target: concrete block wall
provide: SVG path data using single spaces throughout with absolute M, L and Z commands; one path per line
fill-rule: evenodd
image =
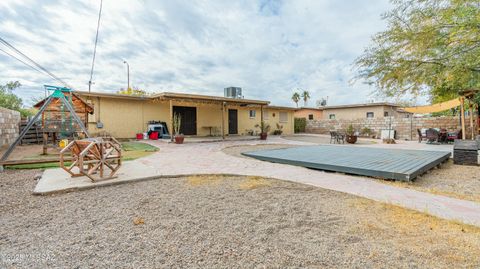
M 20 113 L 17 111 L 10 110 L 2 107 L 0 107 L 0 147 L 8 146 L 13 143 L 19 134 L 19 126 L 21 118 Z
M 344 120 L 332 120 L 328 119 L 314 120 L 307 120 L 306 132 L 309 133 L 328 134 L 332 130 L 345 130 L 351 123 L 355 129 L 360 131 L 364 127 L 370 128 L 375 134 L 378 139 L 380 135 L 380 130 L 384 129 L 388 129 L 389 126 L 396 131 L 396 139 L 405 140 L 414 140 L 418 139 L 417 134 L 417 129 L 428 128 L 444 128 L 450 131 L 459 130 L 461 129 L 460 122 L 458 117 L 433 117 L 411 118 L 391 118 L 393 119 L 387 117 L 383 118 Z M 469 126 L 471 120 L 467 117 L 465 121 L 466 123 L 466 136 L 470 138 L 471 130 Z M 477 121 L 476 117 L 474 117 L 474 130 Z

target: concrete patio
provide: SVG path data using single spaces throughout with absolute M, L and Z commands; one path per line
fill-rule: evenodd
M 172 177 L 186 175 L 214 174 L 259 176 L 297 182 L 368 198 L 376 201 L 388 203 L 423 212 L 443 218 L 462 222 L 473 225 L 480 226 L 480 204 L 477 203 L 380 183 L 367 178 L 334 173 L 328 173 L 294 166 L 265 162 L 253 159 L 235 157 L 224 153 L 222 149 L 226 147 L 247 145 L 266 144 L 312 145 L 309 143 L 287 140 L 277 137 L 271 137 L 266 141 L 225 141 L 214 143 L 190 143 L 179 145 L 154 141 L 147 142 L 160 148 L 159 152 L 144 158 L 125 163 L 119 178 L 99 183 L 92 183 L 81 178 L 71 179 L 59 169 L 52 169 L 45 172 L 34 191 L 35 194 L 45 194 L 70 190 L 83 189 L 161 177 Z M 416 142 L 403 141 L 395 145 L 374 144 L 365 146 L 377 147 L 410 148 L 425 150 L 431 150 L 438 145 L 427 145 Z M 436 150 L 451 150 L 445 146 Z

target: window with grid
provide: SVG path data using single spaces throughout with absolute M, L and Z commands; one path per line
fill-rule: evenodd
M 335 114 L 329 114 L 329 119 L 335 119 Z
M 256 110 L 250 110 L 249 113 L 249 117 L 251 118 L 255 118 L 256 116 Z
M 374 118 L 374 112 L 367 112 L 366 115 L 367 118 Z
M 314 117 L 313 114 L 309 114 L 308 117 L 309 120 L 313 120 Z

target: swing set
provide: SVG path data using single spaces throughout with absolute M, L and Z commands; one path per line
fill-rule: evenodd
M 68 138 L 72 140 L 60 153 L 60 166 L 73 177 L 86 176 L 93 181 L 113 178 L 121 165 L 121 148 L 120 143 L 113 138 L 92 138 L 84 125 L 87 122 L 88 114 L 93 112 L 93 108 L 73 93 L 71 89 L 63 87 L 44 85 L 45 89 L 51 93 L 48 97 L 35 105 L 39 110 L 37 114 L 29 121 L 27 125 L 21 132 L 13 144 L 9 147 L 0 160 L 0 173 L 3 169 L 3 164 L 28 131 L 41 117 L 43 137 L 44 142 L 43 153 L 46 154 L 49 137 L 53 139 L 53 145 L 56 145 L 57 139 Z M 79 139 L 79 133 L 83 133 L 86 139 Z M 71 155 L 71 164 L 68 159 L 67 155 Z M 82 115 L 83 119 L 78 116 Z

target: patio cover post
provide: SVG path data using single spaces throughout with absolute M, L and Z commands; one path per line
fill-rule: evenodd
M 460 97 L 460 102 L 461 102 L 460 106 L 461 112 L 461 124 L 462 136 L 462 140 L 465 140 L 466 135 L 465 130 L 465 119 L 464 102 L 464 97 Z
M 224 124 L 225 118 L 225 110 L 226 102 L 222 102 L 221 106 L 222 106 L 221 112 L 222 114 L 222 120 L 221 124 L 222 134 L 222 139 L 225 139 L 225 127 L 224 129 L 225 122 Z
M 261 105 L 261 122 L 265 121 L 264 120 L 263 109 L 263 105 Z
M 471 140 L 475 140 L 474 130 L 473 117 L 473 105 L 471 101 L 470 102 L 469 106 L 470 110 L 470 114 L 469 112 L 470 120 L 471 136 Z
M 171 129 L 171 141 L 173 141 L 174 137 L 173 139 L 174 134 L 173 131 L 174 133 L 173 126 L 173 108 L 172 101 L 170 98 L 169 103 L 169 118 L 171 126 L 170 125 Z

